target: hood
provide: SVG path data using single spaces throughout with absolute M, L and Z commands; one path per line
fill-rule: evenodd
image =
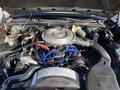
M 83 11 L 83 12 L 85 11 L 91 13 L 96 13 L 102 15 L 108 15 L 110 16 L 116 13 L 120 10 L 120 0 L 0 0 L 0 6 L 2 6 L 5 10 L 6 8 L 8 12 L 12 13 L 19 12 L 23 10 L 25 11 L 26 10 L 36 10 L 34 9 L 41 10 L 55 10 L 68 11 L 72 10 L 73 11 Z

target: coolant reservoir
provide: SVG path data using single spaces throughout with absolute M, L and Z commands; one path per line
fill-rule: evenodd
M 0 24 L 4 22 L 7 22 L 7 20 L 10 16 L 11 15 L 0 7 Z

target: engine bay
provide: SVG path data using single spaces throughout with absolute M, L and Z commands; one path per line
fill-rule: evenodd
M 76 64 L 81 62 L 81 67 L 83 63 L 83 67 L 87 70 L 89 70 L 88 66 L 87 65 L 87 61 L 83 55 L 80 53 L 83 53 L 87 51 L 82 48 L 85 47 L 89 47 L 93 44 L 92 40 L 88 39 L 81 39 L 84 38 L 86 36 L 86 32 L 84 32 L 80 26 L 78 26 L 76 27 L 75 25 L 71 26 L 56 26 L 38 25 L 26 25 L 24 29 L 22 31 L 22 25 L 12 25 L 10 32 L 11 33 L 7 36 L 5 38 L 4 42 L 8 44 L 12 49 L 13 50 L 12 52 L 8 51 L 2 52 L 1 55 L 5 55 L 6 58 L 8 63 L 8 68 L 9 68 L 14 65 L 12 63 L 16 64 L 17 67 L 14 68 L 16 72 L 19 71 L 23 70 L 24 67 L 29 66 L 32 64 L 41 64 L 43 68 L 50 67 L 67 67 L 71 68 L 75 66 L 76 68 Z M 78 36 L 75 34 L 79 34 L 79 36 Z M 19 64 L 20 66 L 22 68 L 19 68 Z M 79 68 L 79 65 L 78 66 Z M 19 69 L 21 70 L 18 70 Z
M 108 48 L 114 40 L 114 36 L 110 30 L 106 26 L 104 22 L 99 20 L 83 20 L 71 19 L 67 18 L 66 20 L 58 20 L 36 19 L 32 19 L 29 17 L 30 18 L 14 19 L 9 23 L 3 25 L 0 36 L 0 70 L 0 74 L 1 90 L 6 90 L 9 88 L 27 88 L 29 87 L 33 89 L 34 88 L 48 88 L 43 90 L 49 90 L 48 87 L 51 90 L 87 90 L 86 83 L 88 79 L 88 85 L 89 87 L 89 81 L 91 81 L 90 83 L 92 83 L 91 79 L 88 74 L 92 69 L 97 64 L 102 61 L 102 62 L 105 66 L 108 62 L 107 66 L 111 67 L 111 61 L 113 66 L 112 68 L 114 68 L 114 64 L 116 64 L 120 56 L 120 46 L 119 44 L 117 48 L 114 49 L 116 50 L 115 55 L 115 62 L 112 56 L 111 52 Z M 102 68 L 103 66 L 98 65 Z M 95 89 L 88 89 L 91 90 L 95 90 Z M 101 60 L 101 59 L 105 59 L 106 60 Z M 100 90 L 101 89 L 97 89 L 96 90 Z M 113 47 L 115 46 L 110 46 Z M 98 86 L 100 85 L 99 83 Z M 44 89 L 39 89 L 42 90 Z

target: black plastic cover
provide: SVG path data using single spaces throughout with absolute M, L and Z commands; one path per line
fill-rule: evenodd
M 54 67 L 49 67 L 51 68 L 46 68 L 38 71 L 34 74 L 30 87 L 30 89 L 34 90 L 33 89 L 37 90 L 36 89 L 46 90 L 47 88 L 47 90 L 56 89 L 71 90 L 76 90 L 80 88 L 79 78 L 78 74 L 74 71 L 66 68 Z

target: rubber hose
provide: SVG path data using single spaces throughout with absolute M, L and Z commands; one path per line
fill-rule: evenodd
M 40 66 L 38 65 L 35 65 L 31 66 L 28 70 L 28 71 L 23 74 L 15 76 L 10 77 L 4 81 L 1 89 L 0 90 L 6 90 L 6 89 L 10 82 L 14 81 L 18 81 L 18 82 L 26 80 L 31 77 L 36 70 L 40 68 Z

